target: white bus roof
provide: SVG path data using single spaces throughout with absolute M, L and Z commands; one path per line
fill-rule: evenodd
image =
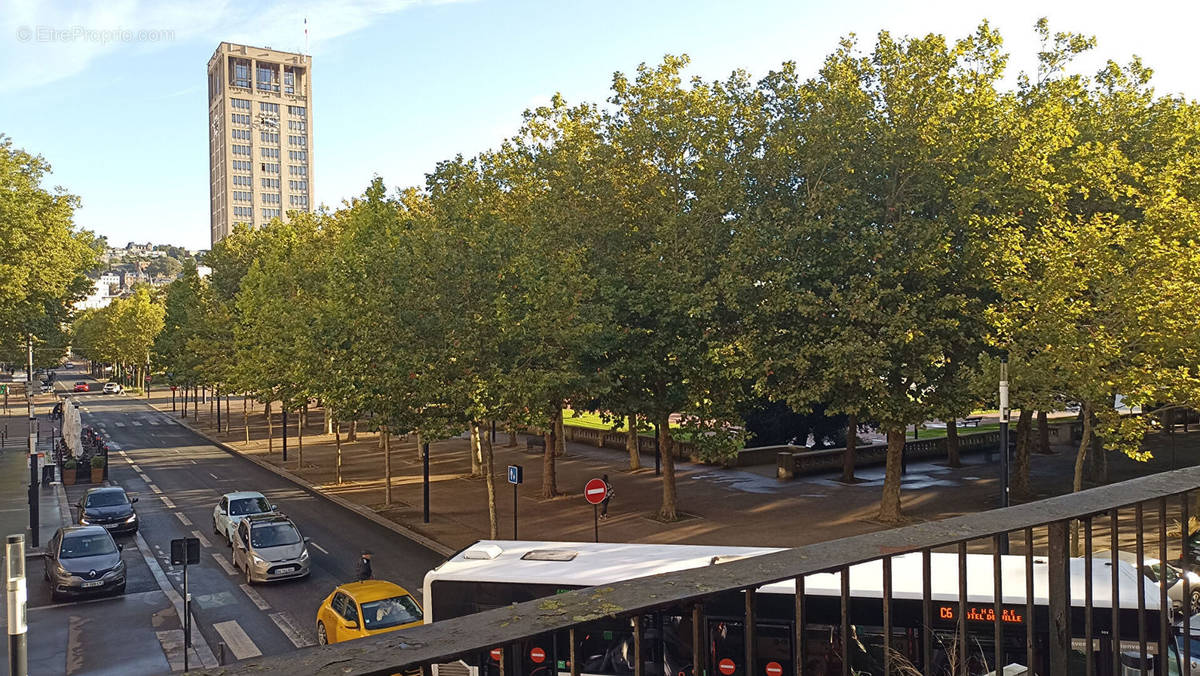
M 427 602 L 432 598 L 430 585 L 434 580 L 526 584 L 551 584 L 579 587 L 599 586 L 629 579 L 701 567 L 784 550 L 772 548 L 652 544 L 511 541 L 486 540 L 465 549 L 426 575 L 424 589 Z M 893 599 L 922 600 L 922 565 L 920 552 L 893 556 Z M 958 602 L 958 554 L 934 552 L 931 557 L 932 600 L 940 602 Z M 991 603 L 994 595 L 993 558 L 991 554 L 967 554 L 967 594 L 969 603 Z M 1129 564 L 1118 560 L 1121 608 L 1137 609 L 1137 585 L 1144 585 L 1146 609 L 1159 609 L 1159 588 Z M 1025 559 L 1023 555 L 1001 556 L 1003 604 L 1021 605 L 1025 603 Z M 882 561 L 877 560 L 850 567 L 851 597 L 882 598 Z M 1092 558 L 1093 607 L 1112 608 L 1111 559 Z M 840 596 L 840 573 L 809 574 L 804 581 L 809 595 Z M 1045 556 L 1034 556 L 1034 604 L 1048 605 L 1048 563 Z M 1072 606 L 1084 606 L 1085 559 L 1073 558 L 1069 560 Z M 760 588 L 763 593 L 794 593 L 794 582 L 786 581 Z

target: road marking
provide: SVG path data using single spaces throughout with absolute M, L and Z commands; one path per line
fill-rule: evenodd
M 213 628 L 224 640 L 228 649 L 232 652 L 236 659 L 240 660 L 262 655 L 261 652 L 241 627 L 236 620 L 230 620 L 213 624 Z
M 175 512 L 175 516 L 180 520 L 183 525 L 188 526 L 192 526 L 193 524 L 187 516 L 181 512 Z
M 191 463 L 193 464 L 197 464 L 199 463 L 195 460 L 191 460 Z
M 270 605 L 254 589 L 247 584 L 244 583 L 239 586 L 243 591 L 251 600 L 256 605 L 259 610 L 270 610 Z
M 305 636 L 292 620 L 290 615 L 284 611 L 270 614 L 271 619 L 288 638 L 289 638 L 296 648 L 300 648 L 315 645 L 314 641 Z
M 156 421 L 150 421 L 147 423 L 151 426 L 157 426 L 160 424 Z
M 87 622 L 82 616 L 73 615 L 68 618 L 68 632 L 66 650 L 66 673 L 71 674 L 81 670 L 84 666 L 84 651 L 80 639 L 83 627 Z
M 327 555 L 330 553 L 314 541 L 311 541 L 308 543 L 318 550 Z
M 175 509 L 175 505 L 169 498 L 164 495 L 161 495 L 160 498 L 166 507 L 170 509 Z
M 132 424 L 134 426 L 142 426 L 142 423 L 138 421 L 132 421 L 131 425 Z
M 158 488 L 155 484 L 151 483 L 147 485 L 154 493 L 158 494 L 162 494 L 162 490 Z
M 181 624 L 184 620 L 184 606 L 182 597 L 172 586 L 140 531 L 135 533 L 135 541 L 138 549 L 148 566 L 159 587 L 171 602 L 175 609 Z M 192 636 L 193 644 L 193 650 L 199 658 L 199 662 L 206 668 L 214 668 L 218 666 L 216 658 L 200 631 L 194 631 Z M 191 614 L 191 627 L 198 627 L 194 614 Z
M 123 457 L 128 457 L 127 453 L 124 451 L 119 451 L 119 454 Z
M 117 422 L 116 421 L 115 426 L 119 428 L 123 428 L 125 427 L 125 423 L 121 422 Z
M 146 474 L 139 472 L 139 477 L 145 482 L 149 483 L 150 479 Z
M 237 575 L 237 571 L 222 554 L 215 552 L 211 555 L 218 564 L 228 575 L 233 576 Z
M 215 480 L 219 480 L 217 476 L 213 473 L 209 472 L 210 476 Z
M 118 450 L 119 452 L 120 448 L 117 444 L 111 442 L 111 440 L 109 440 L 110 451 L 111 450 Z
M 208 548 L 212 547 L 210 543 L 203 534 L 198 531 L 194 530 L 191 533 L 193 537 L 199 540 L 202 547 Z
M 141 471 L 140 466 L 139 466 L 131 461 L 130 460 L 130 465 L 132 469 L 136 472 L 141 473 Z

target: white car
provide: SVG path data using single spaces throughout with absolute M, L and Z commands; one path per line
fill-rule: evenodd
M 247 517 L 256 514 L 266 514 L 277 513 L 276 507 L 270 503 L 262 493 L 248 491 L 241 491 L 224 494 L 213 512 L 213 532 L 223 537 L 231 547 L 239 523 Z
M 103 394 L 119 394 L 123 393 L 123 387 L 119 383 L 113 382 L 107 382 L 103 387 Z

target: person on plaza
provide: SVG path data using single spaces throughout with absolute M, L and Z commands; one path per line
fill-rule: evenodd
M 608 509 L 609 503 L 614 493 L 613 487 L 609 482 L 608 475 L 603 473 L 602 478 L 606 488 L 604 500 L 600 503 L 600 519 L 604 520 L 608 518 Z
M 362 550 L 359 560 L 357 564 L 356 571 L 358 581 L 365 581 L 373 578 L 373 574 L 371 562 L 372 554 L 369 550 Z

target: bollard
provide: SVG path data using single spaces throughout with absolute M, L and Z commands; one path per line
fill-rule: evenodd
M 226 646 L 224 642 L 218 642 L 218 653 L 217 655 L 218 665 L 224 665 L 225 661 L 225 656 Z
M 9 673 L 13 676 L 27 676 L 27 633 L 26 614 L 27 593 L 25 568 L 24 535 L 7 535 L 6 548 L 6 596 L 8 610 L 7 618 L 9 637 Z

